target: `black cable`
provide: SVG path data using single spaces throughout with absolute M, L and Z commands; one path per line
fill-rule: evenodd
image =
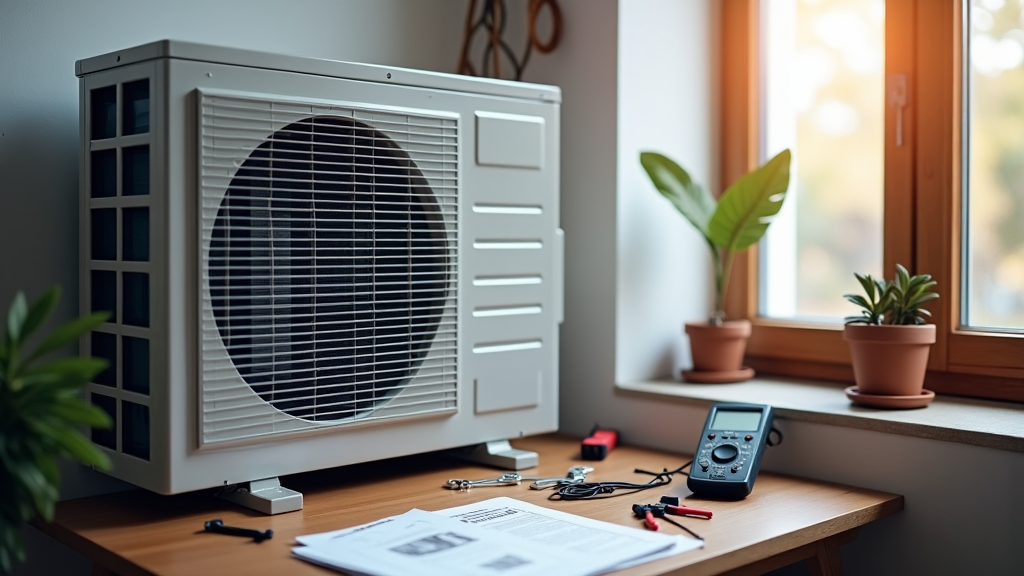
M 462 74 L 476 75 L 476 70 L 471 61 L 470 52 L 472 38 L 482 31 L 485 38 L 484 46 L 481 58 L 481 75 L 502 78 L 500 58 L 494 58 L 494 51 L 498 50 L 512 66 L 511 77 L 520 81 L 534 49 L 542 53 L 548 53 L 554 50 L 561 40 L 562 16 L 556 0 L 530 0 L 527 10 L 527 37 L 522 57 L 517 57 L 511 47 L 504 39 L 504 35 L 508 20 L 507 16 L 508 12 L 505 0 L 483 0 L 480 16 L 475 18 L 477 0 L 470 0 L 466 14 L 458 72 Z M 547 41 L 542 40 L 538 35 L 537 22 L 543 8 L 548 8 L 551 20 L 551 31 Z
M 702 537 L 692 530 L 666 516 L 661 516 L 660 518 L 667 521 L 672 524 L 684 530 L 690 534 L 695 538 L 704 542 L 704 538 Z
M 692 465 L 692 460 L 672 471 L 665 469 L 657 473 L 635 468 L 634 472 L 640 474 L 647 474 L 654 477 L 648 482 L 644 484 L 618 481 L 602 482 L 585 482 L 562 485 L 553 493 L 549 496 L 549 500 L 576 500 L 609 498 L 638 492 L 667 485 L 671 483 L 673 475 L 681 473 L 686 475 L 685 469 Z M 615 490 L 629 490 L 616 495 Z

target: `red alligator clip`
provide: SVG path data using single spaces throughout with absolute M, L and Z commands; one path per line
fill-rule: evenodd
M 713 513 L 708 510 L 693 508 L 686 506 L 676 506 L 665 504 L 658 504 L 657 506 L 664 507 L 666 511 L 672 514 L 682 516 L 692 516 L 701 517 L 709 519 L 712 518 Z
M 659 531 L 660 527 L 655 518 L 661 518 L 686 531 L 698 539 L 703 540 L 703 538 L 690 529 L 667 517 L 667 514 L 682 516 L 695 516 L 707 519 L 712 518 L 712 512 L 707 510 L 700 509 L 663 503 L 655 504 L 634 504 L 631 508 L 637 517 L 643 519 L 646 527 L 653 531 Z

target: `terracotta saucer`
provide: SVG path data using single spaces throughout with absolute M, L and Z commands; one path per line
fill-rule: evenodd
M 918 408 L 927 406 L 935 397 L 935 392 L 924 389 L 920 395 L 907 396 L 899 395 L 883 395 L 863 394 L 859 393 L 856 386 L 852 386 L 845 389 L 846 396 L 852 401 L 857 404 L 878 408 L 901 409 Z
M 734 383 L 748 380 L 756 374 L 752 368 L 744 367 L 742 369 L 733 371 L 713 371 L 685 370 L 681 371 L 682 376 L 687 382 L 698 383 Z

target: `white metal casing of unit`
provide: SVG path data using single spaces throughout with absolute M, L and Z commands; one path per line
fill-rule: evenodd
M 112 367 L 86 388 L 90 399 L 113 415 L 115 428 L 92 433 L 114 462 L 112 475 L 159 493 L 171 494 L 330 467 L 552 431 L 557 428 L 558 328 L 563 316 L 563 238 L 559 228 L 559 88 L 375 66 L 276 55 L 163 40 L 76 63 L 80 83 L 81 311 L 111 310 L 114 317 L 82 342 L 83 354 L 108 358 Z M 387 296 L 397 269 L 405 299 Z M 396 357 L 391 347 L 404 338 L 412 342 Z M 405 252 L 404 260 L 389 258 L 393 244 Z

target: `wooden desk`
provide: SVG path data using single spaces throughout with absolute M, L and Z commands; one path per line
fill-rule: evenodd
M 59 503 L 54 523 L 38 525 L 41 530 L 95 561 L 95 574 L 193 576 L 207 574 L 257 576 L 262 574 L 319 575 L 335 573 L 296 559 L 289 553 L 296 536 L 357 525 L 417 508 L 435 510 L 505 495 L 571 513 L 630 526 L 643 527 L 629 509 L 632 503 L 657 502 L 662 494 L 689 496 L 683 475 L 664 488 L 598 501 L 548 502 L 549 491 L 530 491 L 527 484 L 509 487 L 480 487 L 464 493 L 441 488 L 449 478 L 475 479 L 497 476 L 495 470 L 429 454 L 334 469 L 284 478 L 283 485 L 304 492 L 305 510 L 269 518 L 216 498 L 209 491 L 168 497 L 138 490 Z M 714 511 L 713 520 L 676 518 L 706 538 L 705 548 L 615 573 L 621 576 L 668 574 L 705 575 L 727 573 L 734 576 L 759 574 L 807 558 L 812 574 L 841 575 L 838 546 L 854 539 L 858 527 L 903 509 L 903 496 L 762 472 L 750 497 L 740 502 L 718 502 L 689 498 L 686 503 Z M 632 473 L 635 467 L 651 470 L 676 467 L 688 460 L 685 456 L 620 446 L 606 460 L 594 463 L 596 470 L 587 480 L 624 480 L 646 483 L 648 477 Z M 535 472 L 545 476 L 562 476 L 570 466 L 579 464 L 579 440 L 552 435 L 514 441 L 514 446 L 539 451 L 541 464 Z M 247 539 L 202 532 L 204 521 L 222 517 L 224 524 L 274 530 L 274 539 L 257 544 Z M 663 531 L 683 531 L 662 521 Z

